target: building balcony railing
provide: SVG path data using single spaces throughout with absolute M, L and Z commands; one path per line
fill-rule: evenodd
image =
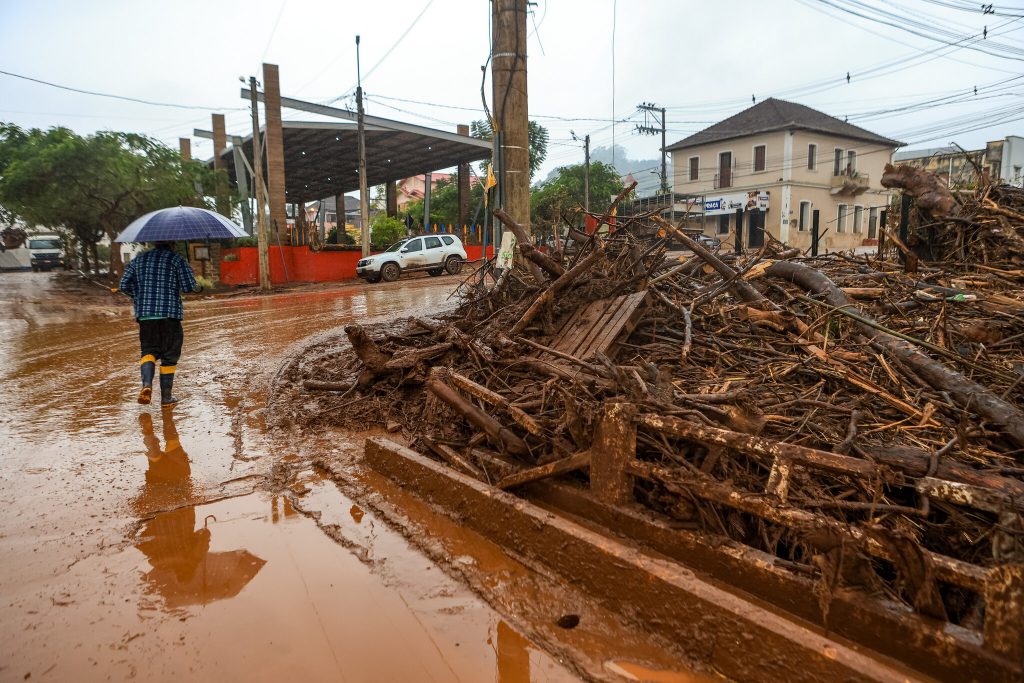
M 866 174 L 854 172 L 852 173 L 846 173 L 832 176 L 831 181 L 831 195 L 857 195 L 867 191 L 869 184 L 869 176 Z
M 726 173 L 718 173 L 714 175 L 714 189 L 731 188 L 733 185 L 733 175 L 730 171 Z

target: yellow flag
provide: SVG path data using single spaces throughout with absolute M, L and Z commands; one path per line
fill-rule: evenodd
M 488 163 L 487 170 L 487 175 L 484 184 L 484 189 L 485 193 L 484 196 L 485 208 L 487 207 L 488 201 L 488 194 L 489 190 L 496 186 L 497 182 L 493 172 L 493 165 Z

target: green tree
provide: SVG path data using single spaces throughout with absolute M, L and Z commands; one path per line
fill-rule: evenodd
M 438 181 L 431 193 L 430 216 L 430 224 L 458 225 L 459 221 L 458 190 L 457 176 L 453 175 L 451 178 Z M 405 213 L 417 224 L 421 223 L 423 219 L 424 200 L 416 200 L 406 205 Z M 475 208 L 482 202 L 483 190 L 481 183 L 477 183 L 471 187 L 470 198 L 470 221 Z
M 64 128 L 22 130 L 7 123 L 0 130 L 0 203 L 28 222 L 71 233 L 96 258 L 96 242 L 104 235 L 112 239 L 134 219 L 153 210 L 178 205 L 207 205 L 206 197 L 215 195 L 225 187 L 224 172 L 211 170 L 199 161 L 183 161 L 177 152 L 146 136 L 117 132 L 100 132 L 84 138 Z M 118 278 L 123 268 L 119 249 L 110 249 L 109 265 L 111 277 Z
M 374 246 L 383 247 L 389 246 L 400 239 L 405 235 L 405 226 L 402 221 L 394 217 L 390 217 L 383 213 L 379 213 L 371 220 L 371 241 Z
M 558 221 L 560 212 L 568 212 L 584 205 L 584 185 L 585 165 L 579 164 L 559 168 L 555 177 L 535 188 L 531 194 L 531 217 L 533 221 L 550 224 Z M 608 164 L 597 162 L 590 165 L 590 208 L 592 212 L 600 213 L 606 210 L 611 203 L 611 199 L 622 190 L 622 182 L 614 168 Z
M 529 163 L 531 179 L 546 159 L 549 134 L 546 128 L 532 119 L 528 124 Z M 471 136 L 490 141 L 493 137 L 493 130 L 489 121 L 477 120 L 470 123 Z M 482 167 L 482 173 L 486 173 L 486 163 Z

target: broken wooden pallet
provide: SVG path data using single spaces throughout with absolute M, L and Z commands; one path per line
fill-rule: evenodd
M 582 360 L 589 360 L 599 351 L 606 354 L 620 335 L 630 333 L 638 322 L 642 304 L 647 296 L 647 290 L 612 298 L 596 300 L 574 313 L 556 333 L 549 346 L 555 350 Z M 540 352 L 537 356 L 543 358 L 547 354 Z

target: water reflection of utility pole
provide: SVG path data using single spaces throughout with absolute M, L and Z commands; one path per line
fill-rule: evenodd
M 505 621 L 500 621 L 497 626 L 497 683 L 531 683 L 530 669 L 529 641 L 514 630 Z

